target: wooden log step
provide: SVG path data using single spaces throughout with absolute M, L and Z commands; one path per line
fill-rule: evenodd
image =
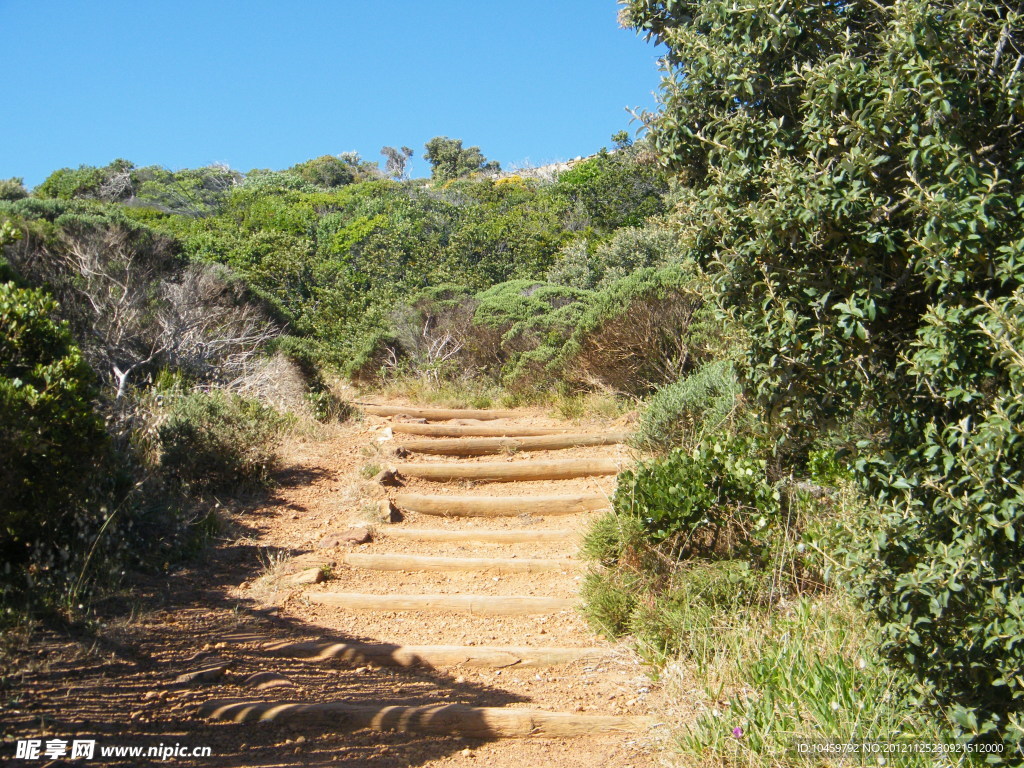
M 459 438 L 409 441 L 396 445 L 396 449 L 425 454 L 464 456 L 471 456 L 528 451 L 559 450 L 580 447 L 611 445 L 624 443 L 628 436 L 624 433 L 609 433 L 605 434 L 573 434 L 521 437 Z
M 585 566 L 581 561 L 566 559 L 502 558 L 481 558 L 447 557 L 387 554 L 345 553 L 342 561 L 351 567 L 374 570 L 397 571 L 477 571 L 487 573 L 532 573 L 574 570 L 579 570 Z
M 553 613 L 571 609 L 577 604 L 575 599 L 525 596 L 504 597 L 483 595 L 417 594 L 391 594 L 385 595 L 358 593 L 310 592 L 305 594 L 305 598 L 314 603 L 355 610 L 438 612 L 450 612 L 484 616 L 489 615 L 528 615 Z
M 419 666 L 434 668 L 464 666 L 496 668 L 519 667 L 544 667 L 562 665 L 582 660 L 591 660 L 607 655 L 607 649 L 598 648 L 475 646 L 451 646 L 447 645 L 401 646 L 390 644 L 371 644 L 323 641 L 303 642 L 279 642 L 265 643 L 261 649 L 267 654 L 318 661 L 337 659 L 360 665 L 373 663 L 382 666 L 414 667 Z
M 367 404 L 359 404 L 361 408 L 369 414 L 383 416 L 398 416 L 402 415 L 417 418 L 440 421 L 459 419 L 492 420 L 507 418 L 513 418 L 519 415 L 516 411 L 508 410 L 478 409 L 450 409 L 398 407 Z
M 611 475 L 618 474 L 619 465 L 611 459 L 573 459 L 567 460 L 451 464 L 428 464 L 404 463 L 395 465 L 396 472 L 407 477 L 420 478 L 435 481 L 445 481 L 465 479 L 498 482 L 565 479 L 589 476 Z
M 551 543 L 570 542 L 580 537 L 580 533 L 569 530 L 468 530 L 417 529 L 388 526 L 379 528 L 377 532 L 389 538 L 408 540 L 442 542 L 470 542 L 503 544 L 526 543 Z
M 599 733 L 639 733 L 648 731 L 654 724 L 650 718 L 635 716 L 587 715 L 512 708 L 479 707 L 457 704 L 425 706 L 398 706 L 355 704 L 340 702 L 309 704 L 293 702 L 213 700 L 199 706 L 199 715 L 213 719 L 240 722 L 259 721 L 344 729 L 370 728 L 376 730 L 452 735 L 476 738 L 522 738 L 526 737 L 559 738 L 583 736 Z
M 549 435 L 562 434 L 572 432 L 570 427 L 557 427 L 553 428 L 492 425 L 468 426 L 441 424 L 418 424 L 397 422 L 389 425 L 394 433 L 410 434 L 414 435 L 449 438 L 464 437 L 508 437 Z
M 490 517 L 513 516 L 524 514 L 544 516 L 567 515 L 607 509 L 612 505 L 605 494 L 583 494 L 556 496 L 513 497 L 445 496 L 399 493 L 394 496 L 394 505 L 403 511 L 439 516 L 472 517 Z

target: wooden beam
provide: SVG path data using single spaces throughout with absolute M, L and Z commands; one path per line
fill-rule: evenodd
M 445 542 L 470 542 L 500 544 L 529 543 L 551 543 L 570 542 L 580 538 L 581 534 L 571 530 L 449 530 L 441 529 L 416 529 L 391 526 L 383 526 L 377 529 L 377 533 L 389 538 L 407 540 Z
M 524 596 L 452 595 L 448 594 L 425 595 L 421 594 L 392 594 L 384 595 L 359 593 L 307 592 L 304 596 L 309 602 L 354 610 L 438 612 L 464 613 L 474 615 L 526 615 L 554 613 L 575 608 L 576 599 Z
M 611 445 L 624 443 L 628 436 L 624 433 L 609 433 L 605 434 L 572 434 L 523 437 L 459 438 L 409 441 L 396 445 L 395 449 L 424 454 L 463 456 L 488 455 L 529 451 L 558 450 L 580 447 Z
M 396 422 L 389 425 L 393 432 L 398 433 L 437 437 L 501 437 L 550 435 L 567 433 L 571 431 L 571 427 L 557 427 L 556 428 L 491 425 L 471 426 L 407 423 Z
M 414 732 L 480 738 L 559 738 L 585 736 L 597 733 L 647 733 L 654 723 L 650 718 L 633 716 L 586 715 L 514 708 L 479 707 L 457 704 L 425 706 L 395 706 L 333 702 L 313 704 L 286 702 L 215 700 L 200 705 L 199 715 L 213 719 L 237 722 L 272 722 L 351 730 L 366 728 L 382 731 Z
M 607 509 L 611 506 L 608 496 L 601 494 L 582 494 L 558 496 L 508 497 L 460 496 L 446 496 L 399 493 L 394 496 L 394 505 L 403 511 L 439 516 L 468 517 L 496 517 L 526 514 L 544 516 L 567 515 Z
M 369 414 L 383 416 L 406 416 L 441 421 L 457 419 L 493 420 L 507 418 L 512 418 L 521 415 L 515 411 L 507 410 L 479 409 L 450 409 L 401 407 L 363 404 L 358 406 Z
M 568 460 L 501 462 L 494 463 L 430 464 L 403 463 L 394 465 L 400 475 L 436 481 L 446 481 L 464 479 L 499 482 L 564 479 L 589 476 L 614 475 L 620 471 L 618 463 L 610 459 L 574 459 Z
M 577 661 L 599 658 L 608 654 L 608 650 L 599 648 L 473 646 L 434 645 L 410 646 L 321 641 L 297 642 L 279 641 L 262 645 L 262 650 L 268 654 L 317 661 L 337 659 L 359 665 L 372 664 L 405 667 L 421 666 L 433 668 L 463 666 L 496 668 L 517 667 L 543 667 L 567 664 Z
M 530 573 L 580 570 L 585 566 L 581 561 L 566 559 L 505 558 L 478 558 L 446 557 L 388 554 L 343 553 L 343 562 L 351 567 L 374 570 L 397 571 L 475 571 L 486 573 Z

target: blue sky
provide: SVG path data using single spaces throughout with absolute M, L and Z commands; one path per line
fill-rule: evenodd
M 617 25 L 615 0 L 519 0 L 499 3 L 447 0 L 368 2 L 301 0 L 116 1 L 0 0 L 3 62 L 0 79 L 4 116 L 0 122 L 0 178 L 18 176 L 34 187 L 56 168 L 106 164 L 117 157 L 177 169 L 225 162 L 235 169 L 282 168 L 319 155 L 358 151 L 365 159 L 378 160 L 381 145 L 414 147 L 413 175 L 428 175 L 422 144 L 437 134 L 462 139 L 504 165 L 549 162 L 597 151 L 616 130 L 636 128 L 625 107 L 654 108 L 658 50 Z

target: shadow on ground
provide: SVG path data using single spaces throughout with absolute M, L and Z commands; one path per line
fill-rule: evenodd
M 326 636 L 323 629 L 227 597 L 230 588 L 259 576 L 261 567 L 256 534 L 244 524 L 203 555 L 203 560 L 165 576 L 139 575 L 125 592 L 98 605 L 95 623 L 71 629 L 36 628 L 7 643 L 13 648 L 0 662 L 0 761 L 16 765 L 94 765 L 131 766 L 156 764 L 161 758 L 101 756 L 103 747 L 210 748 L 210 757 L 173 756 L 173 765 L 218 766 L 372 766 L 382 768 L 417 766 L 485 743 L 480 739 L 352 729 L 342 721 L 303 727 L 271 722 L 211 722 L 196 715 L 199 704 L 214 699 L 316 703 L 338 701 L 361 705 L 373 702 L 417 706 L 456 704 L 499 706 L 524 700 L 499 688 L 470 684 L 438 670 L 370 667 L 336 659 L 317 662 L 266 655 L 259 647 L 263 642 L 325 639 L 379 643 L 378 638 Z M 18 739 L 61 740 L 96 740 L 96 754 L 92 760 L 13 760 Z M 253 520 L 280 501 L 273 493 L 235 503 L 234 520 Z M 228 669 L 215 683 L 184 685 L 173 682 L 183 673 L 221 664 Z M 250 674 L 273 671 L 295 685 L 260 691 L 244 685 Z M 316 470 L 292 467 L 276 476 L 281 488 L 318 481 Z M 238 642 L 237 635 L 253 635 L 253 642 Z

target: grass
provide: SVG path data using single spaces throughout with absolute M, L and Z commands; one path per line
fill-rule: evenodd
M 692 713 L 688 724 L 675 735 L 676 748 L 693 764 L 765 767 L 800 761 L 795 745 L 798 739 L 856 744 L 863 741 L 948 743 L 954 741 L 935 724 L 917 715 L 903 703 L 903 679 L 881 665 L 874 653 L 873 631 L 865 617 L 849 600 L 833 595 L 826 598 L 802 598 L 780 610 L 755 610 L 737 613 L 692 614 L 686 651 L 665 667 L 662 677 L 672 698 L 688 701 Z M 934 765 L 929 755 L 887 755 L 886 765 Z M 864 764 L 876 764 L 874 755 Z
M 569 420 L 592 418 L 615 419 L 633 408 L 633 402 L 611 392 L 568 393 L 548 390 L 536 391 L 506 389 L 496 384 L 471 380 L 449 381 L 445 380 L 437 381 L 425 377 L 408 376 L 392 380 L 380 387 L 376 393 L 383 397 L 406 399 L 415 404 L 448 408 L 472 408 L 481 409 L 494 408 L 543 407 L 557 417 Z
M 407 399 L 416 404 L 448 408 L 470 408 L 481 409 L 492 408 L 501 400 L 502 390 L 496 386 L 470 380 L 460 381 L 436 381 L 425 377 L 407 376 L 392 380 L 382 386 L 378 391 L 384 397 Z
M 360 470 L 360 475 L 365 479 L 369 480 L 373 478 L 382 471 L 382 465 L 375 462 L 364 464 Z
M 772 552 L 772 561 L 757 568 L 745 560 L 693 558 L 679 561 L 647 543 L 640 522 L 613 513 L 596 518 L 582 545 L 583 555 L 603 565 L 586 576 L 582 587 L 583 613 L 595 629 L 613 636 L 630 636 L 636 649 L 663 681 L 668 707 L 658 715 L 674 726 L 671 743 L 681 765 L 757 768 L 791 765 L 858 765 L 915 766 L 936 765 L 933 755 L 906 753 L 867 756 L 864 762 L 815 759 L 797 753 L 797 740 L 840 743 L 857 742 L 950 744 L 956 742 L 942 722 L 907 705 L 910 681 L 881 663 L 871 620 L 842 589 L 816 584 L 811 589 L 797 581 L 780 590 L 778 580 L 788 561 L 787 546 Z M 797 514 L 812 514 L 812 499 L 796 497 Z M 967 765 L 966 757 L 955 755 L 942 765 Z M 830 511 L 819 507 L 816 521 L 823 525 Z M 803 530 L 809 542 L 818 537 L 810 527 Z M 833 507 L 830 512 L 843 518 L 847 511 Z

